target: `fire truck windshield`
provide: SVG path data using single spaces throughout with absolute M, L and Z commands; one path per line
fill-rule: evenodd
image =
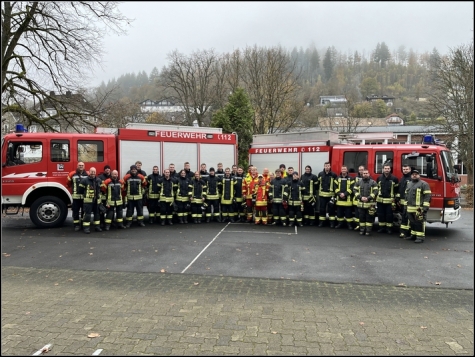
M 441 152 L 442 164 L 443 164 L 446 177 L 447 181 L 453 181 L 458 182 L 459 180 L 455 167 L 455 164 L 452 155 L 450 151 L 443 151 Z

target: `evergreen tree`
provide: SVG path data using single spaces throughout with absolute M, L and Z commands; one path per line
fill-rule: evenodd
M 238 164 L 246 168 L 248 164 L 248 148 L 252 141 L 254 112 L 249 99 L 246 93 L 242 88 L 237 88 L 228 98 L 228 102 L 222 110 L 216 111 L 213 115 L 211 122 L 211 127 L 221 127 L 226 133 L 236 132 L 238 136 Z
M 329 81 L 332 75 L 334 66 L 335 65 L 334 60 L 334 55 L 332 52 L 332 48 L 329 47 L 326 52 L 325 55 L 323 63 L 325 78 L 327 82 Z

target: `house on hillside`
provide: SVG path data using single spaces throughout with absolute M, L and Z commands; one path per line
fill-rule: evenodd
M 167 99 L 163 99 L 156 101 L 149 99 L 147 99 L 139 103 L 140 108 L 142 112 L 151 113 L 155 112 L 160 113 L 170 113 L 185 112 L 184 107 L 172 99 L 172 100 Z
M 382 100 L 385 102 L 386 106 L 393 106 L 394 104 L 395 97 L 391 97 L 386 95 L 379 96 L 372 94 L 371 96 L 367 96 L 366 99 L 366 101 L 370 102 L 371 104 L 376 101 L 378 100 Z
M 89 133 L 94 132 L 95 127 L 100 124 L 100 118 L 92 113 L 94 112 L 94 107 L 82 94 L 78 93 L 75 94 L 68 90 L 65 94 L 57 94 L 52 90 L 49 95 L 55 100 L 47 99 L 41 103 L 34 106 L 34 109 L 39 117 L 44 118 L 56 115 L 59 110 L 65 112 L 71 112 L 78 113 L 74 116 L 81 120 L 79 127 L 80 132 L 85 133 Z M 77 132 L 68 121 L 62 118 L 52 118 L 47 122 L 53 127 L 54 131 L 61 132 Z M 32 124 L 28 126 L 28 132 L 44 132 L 43 128 L 37 124 Z
M 397 126 L 404 125 L 404 121 L 398 114 L 394 113 L 389 115 L 385 118 L 385 119 L 388 126 Z

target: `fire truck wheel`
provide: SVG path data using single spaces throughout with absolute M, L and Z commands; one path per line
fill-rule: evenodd
M 57 227 L 62 225 L 66 219 L 68 212 L 67 205 L 60 199 L 54 196 L 45 196 L 39 198 L 31 205 L 30 210 L 30 218 L 35 225 L 39 227 L 46 228 L 52 228 Z

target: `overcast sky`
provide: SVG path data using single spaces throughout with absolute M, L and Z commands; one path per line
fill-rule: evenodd
M 104 38 L 105 53 L 103 67 L 95 71 L 91 86 L 95 86 L 126 74 L 144 71 L 149 75 L 154 67 L 160 69 L 167 64 L 167 55 L 175 49 L 184 54 L 191 54 L 194 50 L 214 49 L 219 53 L 231 52 L 236 49 L 254 45 L 271 47 L 280 45 L 290 50 L 296 47 L 305 49 L 314 43 L 318 50 L 333 46 L 343 53 L 364 52 L 368 54 L 374 50 L 378 42 L 385 42 L 391 52 L 402 45 L 419 53 L 437 48 L 442 55 L 450 49 L 471 42 L 473 38 L 474 5 L 472 1 L 451 2 L 126 2 L 118 6 L 124 16 L 135 19 L 128 29 L 128 34 L 121 36 L 108 36 Z

